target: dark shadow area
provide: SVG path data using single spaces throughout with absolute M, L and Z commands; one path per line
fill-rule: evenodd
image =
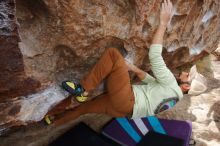
M 16 0 L 16 2 L 17 4 L 22 5 L 27 8 L 29 9 L 29 10 L 35 17 L 42 16 L 46 17 L 49 16 L 49 11 L 46 5 L 43 0 Z
M 190 57 L 189 52 L 189 48 L 187 47 L 180 47 L 175 50 L 176 51 L 171 52 L 167 52 L 166 48 L 165 50 L 164 48 L 162 54 L 164 58 L 165 61 L 166 59 L 166 63 L 168 67 L 169 68 L 176 68 L 176 67 L 184 65 L 184 64 L 189 62 Z
M 182 14 L 184 15 L 174 15 L 172 18 L 171 25 L 176 25 L 177 23 L 184 22 L 187 16 L 187 14 Z

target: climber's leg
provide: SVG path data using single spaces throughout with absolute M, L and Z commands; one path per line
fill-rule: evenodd
M 102 79 L 106 77 L 107 81 L 107 93 L 106 93 L 95 99 L 82 104 L 77 108 L 67 112 L 62 118 L 55 123 L 60 124 L 75 119 L 84 114 L 91 113 L 107 114 L 114 117 L 120 117 L 125 116 L 132 113 L 133 109 L 134 101 L 134 97 L 130 82 L 130 80 L 127 68 L 125 64 L 124 59 L 119 52 L 115 49 L 108 49 L 103 55 L 99 62 L 95 65 L 89 75 L 84 78 L 81 83 L 84 88 L 88 91 L 94 89 Z M 108 62 L 107 68 L 105 65 L 105 61 Z
M 88 91 L 93 89 L 105 78 L 108 80 L 106 81 L 107 87 L 108 98 L 109 102 L 114 109 L 115 110 L 121 112 L 129 113 L 132 111 L 134 102 L 134 97 L 131 85 L 127 67 L 125 63 L 124 59 L 118 50 L 114 48 L 110 48 L 105 51 L 103 55 L 99 61 L 93 68 L 89 74 L 81 81 L 82 86 L 84 87 L 86 91 Z
M 113 79 L 112 76 L 122 77 L 121 76 L 121 74 L 126 74 L 126 78 L 130 79 L 129 78 L 127 68 L 124 62 L 124 59 L 118 50 L 119 49 L 113 48 L 109 48 L 105 50 L 105 51 L 98 62 L 95 65 L 89 73 L 89 74 L 85 76 L 83 80 L 81 81 L 81 85 L 79 84 L 77 84 L 71 81 L 64 81 L 62 84 L 63 88 L 73 95 L 77 95 L 75 99 L 79 102 L 84 102 L 87 100 L 88 96 L 88 92 L 96 88 L 100 83 L 103 79 L 109 76 Z M 114 86 L 117 88 L 118 83 L 116 81 L 116 84 Z
M 118 61 L 124 60 L 122 56 L 116 48 L 109 48 L 105 50 L 105 51 L 98 62 L 97 62 L 89 73 L 85 76 L 83 80 L 81 80 L 81 84 L 84 88 L 86 91 L 90 91 L 94 89 L 100 84 L 102 80 L 106 78 L 110 73 L 115 71 L 117 65 L 114 64 L 118 64 Z
M 127 115 L 124 113 L 119 112 L 113 109 L 115 108 L 110 104 L 108 94 L 102 94 L 102 95 L 96 98 L 95 99 L 82 104 L 72 110 L 70 110 L 65 113 L 59 119 L 55 120 L 55 125 L 60 125 L 66 123 L 75 119 L 82 115 L 89 113 L 92 113 L 105 114 L 109 115 L 113 117 L 121 117 Z

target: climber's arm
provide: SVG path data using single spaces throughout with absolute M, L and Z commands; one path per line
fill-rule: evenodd
M 129 72 L 130 71 L 134 72 L 137 76 L 142 82 L 147 83 L 154 81 L 155 81 L 155 78 L 150 75 L 136 66 L 128 62 L 126 62 Z
M 171 2 L 169 1 L 171 0 L 164 0 L 164 2 L 162 3 L 160 15 L 160 23 L 158 28 L 153 38 L 152 44 L 161 44 L 162 46 L 164 34 L 166 30 L 166 28 L 168 24 L 171 19 L 172 11 L 172 7 L 173 7 Z
M 161 7 L 160 18 L 160 23 L 158 28 L 153 38 L 152 44 L 149 51 L 149 57 L 150 63 L 152 67 L 151 68 L 155 76 L 157 81 L 162 84 L 166 84 L 166 85 L 171 83 L 176 80 L 175 79 L 173 75 L 169 69 L 167 67 L 162 57 L 162 46 L 164 34 L 166 30 L 166 28 L 171 18 L 172 8 L 172 3 L 169 1 L 171 0 L 164 0 L 164 2 Z
M 167 68 L 165 63 L 161 55 L 162 51 L 162 46 L 164 34 L 166 30 L 167 25 L 169 22 L 171 18 L 172 8 L 172 2 L 171 4 L 170 0 L 164 0 L 164 3 L 162 4 L 160 16 L 160 24 L 153 38 L 152 44 L 149 51 L 149 55 L 150 63 L 152 67 L 152 70 L 158 82 L 163 83 L 169 83 L 174 78 L 172 74 L 168 68 Z M 155 78 L 154 78 L 145 72 L 134 65 L 127 62 L 128 70 L 132 71 L 137 75 L 140 80 L 147 83 L 148 82 L 155 81 Z

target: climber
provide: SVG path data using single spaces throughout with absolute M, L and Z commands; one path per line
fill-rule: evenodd
M 79 84 L 69 81 L 62 82 L 62 87 L 72 94 L 77 95 L 76 98 L 79 102 L 85 102 L 76 108 L 67 112 L 63 117 L 54 122 L 56 124 L 60 124 L 74 119 L 84 114 L 91 113 L 107 114 L 114 117 L 130 116 L 132 118 L 142 117 L 155 114 L 155 111 L 158 105 L 165 100 L 171 97 L 176 97 L 180 100 L 183 96 L 183 92 L 187 92 L 190 86 L 188 82 L 188 72 L 182 72 L 178 78 L 179 86 L 176 79 L 169 69 L 166 66 L 161 54 L 162 50 L 163 37 L 167 26 L 171 19 L 172 11 L 172 3 L 168 0 L 164 0 L 161 7 L 160 18 L 160 23 L 156 32 L 153 38 L 152 44 L 149 51 L 149 58 L 153 73 L 155 77 L 153 77 L 136 66 L 125 61 L 124 59 L 117 49 L 113 48 L 106 49 L 104 53 L 89 73 Z M 86 102 L 90 92 L 98 86 L 103 79 L 106 79 L 107 92 L 93 100 Z M 142 85 L 131 85 L 128 71 L 133 71 L 143 83 Z

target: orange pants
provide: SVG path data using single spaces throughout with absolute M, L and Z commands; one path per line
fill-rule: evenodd
M 132 113 L 134 104 L 134 96 L 133 91 L 131 85 L 127 67 L 125 63 L 124 59 L 117 49 L 113 48 L 108 48 L 110 49 L 105 50 L 104 54 L 102 55 L 100 59 L 90 72 L 81 82 L 81 84 L 85 90 L 89 92 L 94 89 L 100 84 L 103 79 L 106 79 L 107 92 L 98 97 L 93 100 L 87 102 L 80 105 L 76 108 L 67 112 L 61 119 L 54 122 L 59 125 L 77 118 L 83 114 L 92 113 L 107 114 L 113 117 L 121 117 L 129 115 Z
M 81 82 L 81 84 L 84 88 L 88 92 L 94 89 L 100 84 L 103 79 L 107 79 L 106 80 L 107 93 L 103 94 L 102 97 L 98 98 L 94 100 L 81 105 L 82 106 L 86 105 L 87 111 L 86 113 L 103 113 L 116 117 L 124 116 L 128 114 L 131 114 L 133 110 L 134 100 L 134 96 L 131 85 L 127 67 L 125 63 L 124 59 L 117 49 L 113 48 L 108 48 L 110 49 L 105 50 L 104 54 L 102 55 L 100 59 L 95 65 L 90 72 Z

